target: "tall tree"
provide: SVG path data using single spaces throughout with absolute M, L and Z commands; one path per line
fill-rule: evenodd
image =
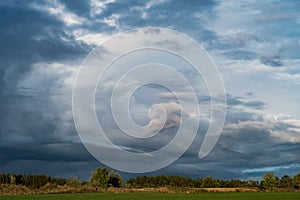
M 293 181 L 293 185 L 295 189 L 300 189 L 300 173 L 298 173 L 295 177 L 294 175 Z
M 108 185 L 113 187 L 117 187 L 116 188 L 122 187 L 123 183 L 122 178 L 119 174 L 113 171 L 109 174 L 109 178 Z
M 263 176 L 263 178 L 261 184 L 261 185 L 264 189 L 268 189 L 272 190 L 276 187 L 278 186 L 278 179 L 279 181 L 278 177 L 276 177 L 274 173 L 268 172 Z
M 290 176 L 286 175 L 285 175 L 280 179 L 279 183 L 279 187 L 282 188 L 292 188 L 293 184 L 292 183 L 292 178 Z
M 220 185 L 217 180 L 216 180 L 211 177 L 205 177 L 202 182 L 202 187 L 205 188 L 215 188 L 220 186 Z
M 91 184 L 95 186 L 100 186 L 98 187 L 106 188 L 108 187 L 108 183 L 110 179 L 109 170 L 106 168 L 97 168 L 92 174 L 91 178 L 90 179 Z
M 97 186 L 104 188 L 106 188 L 110 186 L 117 187 L 121 187 L 122 183 L 122 179 L 120 175 L 118 173 L 114 172 L 110 173 L 108 169 L 106 168 L 97 168 L 92 174 L 90 181 L 92 185 Z
M 66 185 L 74 187 L 79 187 L 81 184 L 81 182 L 79 181 L 77 176 L 73 177 L 71 177 L 67 179 L 66 184 Z

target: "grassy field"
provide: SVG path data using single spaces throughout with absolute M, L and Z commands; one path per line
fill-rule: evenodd
M 29 195 L 7 196 L 0 196 L 0 200 L 62 200 L 122 200 L 141 200 L 145 199 L 172 200 L 195 200 L 199 200 L 203 199 L 208 200 L 241 200 L 239 199 L 248 200 L 280 200 L 284 199 L 289 200 L 300 200 L 300 192 L 278 193 L 264 193 L 260 192 L 260 193 L 255 192 L 251 193 L 238 193 L 212 193 L 190 194 L 177 194 L 155 193 L 96 193 L 74 194 L 58 194 L 36 195 Z

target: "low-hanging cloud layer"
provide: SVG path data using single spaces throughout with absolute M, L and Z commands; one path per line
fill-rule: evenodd
M 42 0 L 44 1 L 0 1 L 0 53 L 0 164 L 0 172 L 31 173 L 45 173 L 57 176 L 78 176 L 83 179 L 87 178 L 92 170 L 101 164 L 88 153 L 78 137 L 72 117 L 72 87 L 80 65 L 92 49 L 115 33 L 138 27 L 155 26 L 171 28 L 189 35 L 205 47 L 219 69 L 223 78 L 227 94 L 227 112 L 225 126 L 219 141 L 211 153 L 204 159 L 199 159 L 197 154 L 206 129 L 209 116 L 205 109 L 211 100 L 206 91 L 198 96 L 202 112 L 201 125 L 195 140 L 189 149 L 181 158 L 171 165 L 153 174 L 173 174 L 204 177 L 209 175 L 219 178 L 231 178 L 256 179 L 267 171 L 273 171 L 280 176 L 286 174 L 293 175 L 299 172 L 300 156 L 300 109 L 299 105 L 300 73 L 300 4 L 295 1 L 179 1 L 173 0 L 145 1 L 119 1 L 115 0 L 97 1 Z M 160 148 L 173 138 L 178 126 L 179 108 L 173 93 L 155 86 L 137 92 L 131 103 L 133 119 L 142 125 L 149 121 L 148 108 L 155 103 L 168 111 L 168 117 L 161 137 L 154 137 L 149 140 L 131 139 L 117 136 L 113 127 L 111 138 L 114 143 L 134 152 L 150 152 Z M 157 114 L 154 106 L 153 120 L 161 120 Z M 182 92 L 176 94 L 188 98 L 190 94 Z M 97 113 L 104 116 L 105 108 Z M 190 71 L 184 72 L 192 77 Z M 123 174 L 127 177 L 135 175 Z

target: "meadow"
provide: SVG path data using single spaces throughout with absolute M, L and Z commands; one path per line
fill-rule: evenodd
M 50 194 L 28 195 L 20 195 L 4 196 L 0 196 L 0 200 L 100 200 L 141 200 L 145 199 L 170 200 L 195 200 L 199 200 L 203 199 L 208 200 L 241 200 L 239 199 L 248 200 L 280 200 L 284 199 L 293 200 L 300 200 L 300 192 L 212 192 L 210 193 L 188 194 L 178 194 L 156 193 L 91 193 L 69 194 Z

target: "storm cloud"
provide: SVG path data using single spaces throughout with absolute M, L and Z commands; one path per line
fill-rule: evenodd
M 208 126 L 209 113 L 204 109 L 210 105 L 211 97 L 206 93 L 197 94 L 204 114 L 195 140 L 188 150 L 173 164 L 163 169 L 149 174 L 172 174 L 204 177 L 258 179 L 265 171 L 273 171 L 280 176 L 286 174 L 293 175 L 299 172 L 300 154 L 300 116 L 299 111 L 300 67 L 300 45 L 299 30 L 300 26 L 299 3 L 294 1 L 241 2 L 235 1 L 178 1 L 174 0 L 146 1 L 125 1 L 109 0 L 71 1 L 67 0 L 55 1 L 4 1 L 0 3 L 0 164 L 0 172 L 29 173 L 46 173 L 51 175 L 68 177 L 77 175 L 82 179 L 86 179 L 94 168 L 101 165 L 83 146 L 77 134 L 72 114 L 72 95 L 73 83 L 84 59 L 93 48 L 117 32 L 148 26 L 155 26 L 174 29 L 190 36 L 204 46 L 218 67 L 223 78 L 227 94 L 227 114 L 224 128 L 218 143 L 210 154 L 204 159 L 199 159 L 198 154 L 203 138 Z M 149 139 L 133 139 L 125 135 L 119 136 L 116 132 L 117 126 L 112 121 L 107 128 L 112 127 L 110 139 L 116 144 L 131 152 L 149 152 L 159 149 L 173 139 L 179 125 L 179 108 L 173 94 L 155 87 L 149 88 L 147 92 L 136 93 L 131 115 L 137 123 L 146 124 L 149 120 L 148 110 L 150 104 L 158 102 L 169 110 L 167 122 L 160 134 Z M 108 102 L 102 102 L 99 112 L 101 116 L 112 118 L 107 112 Z M 193 77 L 193 72 L 183 69 L 183 72 Z M 189 98 L 189 94 L 183 92 L 176 94 Z M 137 175 L 122 173 L 126 178 Z M 153 93 L 152 98 L 146 95 L 149 91 Z

